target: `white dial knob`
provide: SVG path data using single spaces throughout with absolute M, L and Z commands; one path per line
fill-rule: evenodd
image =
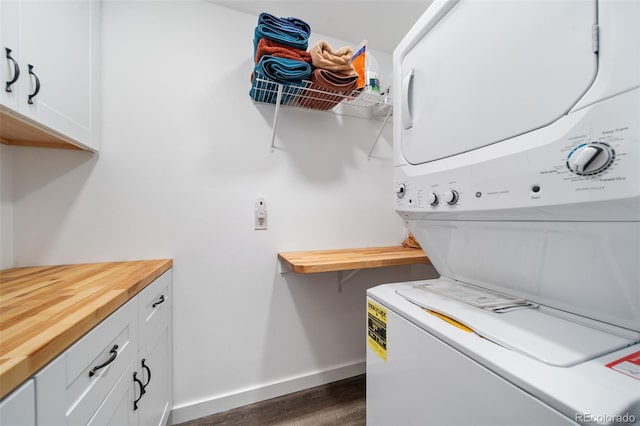
M 397 198 L 403 198 L 406 193 L 406 185 L 401 183 L 397 185 L 395 191 Z
M 439 204 L 439 200 L 437 195 L 434 191 L 427 196 L 427 203 L 432 206 L 436 206 Z
M 596 142 L 580 145 L 573 150 L 569 155 L 567 159 L 567 167 L 573 172 L 581 176 L 592 175 L 602 172 L 610 166 L 614 160 L 615 154 L 609 145 L 603 143 Z
M 445 191 L 444 198 L 445 202 L 450 205 L 453 205 L 457 203 L 459 199 L 459 195 L 457 191 L 455 190 L 450 190 L 446 192 Z

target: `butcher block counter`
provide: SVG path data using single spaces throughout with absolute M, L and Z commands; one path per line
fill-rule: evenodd
M 14 268 L 0 271 L 0 398 L 2 398 L 63 352 L 86 333 L 119 308 L 157 278 L 173 266 L 172 259 L 150 260 L 70 265 L 26 267 Z
M 334 271 L 340 271 L 367 268 L 373 268 L 414 264 L 425 264 L 430 262 L 428 258 L 422 249 L 399 246 L 392 246 L 388 247 L 379 247 L 295 252 L 278 252 L 278 257 L 291 271 L 304 274 Z

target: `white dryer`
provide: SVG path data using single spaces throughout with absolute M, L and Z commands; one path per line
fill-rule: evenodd
M 428 425 L 509 425 L 640 424 L 640 0 L 511 1 L 461 1 L 435 1 L 394 51 L 394 149 L 395 209 L 406 221 L 442 278 L 434 280 L 382 285 L 368 290 L 367 424 L 391 426 Z

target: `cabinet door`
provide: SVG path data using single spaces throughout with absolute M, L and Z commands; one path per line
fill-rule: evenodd
M 17 1 L 7 0 L 0 1 L 0 56 L 1 60 L 0 71 L 0 104 L 13 110 L 17 110 L 18 88 L 20 83 L 19 72 L 18 29 L 18 6 Z M 6 83 L 11 83 L 8 88 Z
M 150 285 L 138 295 L 140 342 L 138 371 L 145 386 L 145 393 L 139 403 L 139 417 L 141 425 L 166 425 L 172 405 L 172 303 L 171 270 L 169 270 Z
M 138 426 L 138 417 L 133 408 L 133 402 L 140 391 L 139 387 L 133 384 L 133 374 L 134 364 L 132 361 L 129 366 L 118 380 L 116 384 L 94 415 L 86 425 L 107 426 Z
M 18 24 L 21 79 L 18 112 L 91 148 L 97 148 L 98 96 L 100 4 L 98 0 L 19 0 L 19 13 Z
M 166 425 L 172 404 L 172 384 L 171 357 L 170 333 L 169 326 L 166 326 L 156 340 L 148 347 L 146 352 L 140 354 L 141 359 L 138 368 L 139 374 L 142 378 L 145 392 L 139 403 L 139 413 L 140 425 Z
M 30 378 L 27 382 L 7 396 L 0 402 L 0 425 L 13 426 L 35 426 L 36 422 L 35 417 L 35 397 L 34 380 Z

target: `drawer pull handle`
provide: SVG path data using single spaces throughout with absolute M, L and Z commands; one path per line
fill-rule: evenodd
M 154 308 L 158 305 L 159 305 L 164 302 L 165 302 L 165 298 L 164 295 L 160 295 L 160 297 L 158 301 L 152 304 L 152 308 Z
M 30 64 L 28 66 L 28 71 L 35 79 L 35 88 L 33 93 L 28 95 L 28 104 L 33 104 L 33 98 L 39 93 L 40 89 L 40 81 L 38 77 L 33 71 L 34 66 Z
M 142 383 L 138 378 L 137 380 L 137 372 L 133 372 L 133 381 L 139 385 L 140 389 L 140 396 L 136 399 L 134 401 L 134 410 L 135 412 L 138 408 L 138 403 L 142 397 L 145 393 L 144 385 Z
M 90 377 L 94 376 L 97 371 L 103 368 L 113 362 L 116 358 L 118 354 L 117 352 L 118 346 L 119 345 L 114 345 L 110 352 L 111 355 L 109 359 L 102 364 L 94 367 L 89 373 L 89 377 Z
M 6 82 L 5 92 L 12 92 L 12 88 L 11 87 L 18 79 L 20 74 L 20 70 L 18 64 L 14 58 L 12 58 L 11 54 L 12 50 L 8 48 L 4 48 L 6 49 L 6 57 L 8 60 L 12 62 L 14 70 L 13 77 L 11 80 Z
M 147 371 L 147 375 L 148 377 L 147 382 L 143 385 L 143 389 L 147 390 L 146 389 L 151 379 L 151 373 L 150 369 L 145 363 L 146 359 L 142 359 L 141 363 L 143 368 Z

